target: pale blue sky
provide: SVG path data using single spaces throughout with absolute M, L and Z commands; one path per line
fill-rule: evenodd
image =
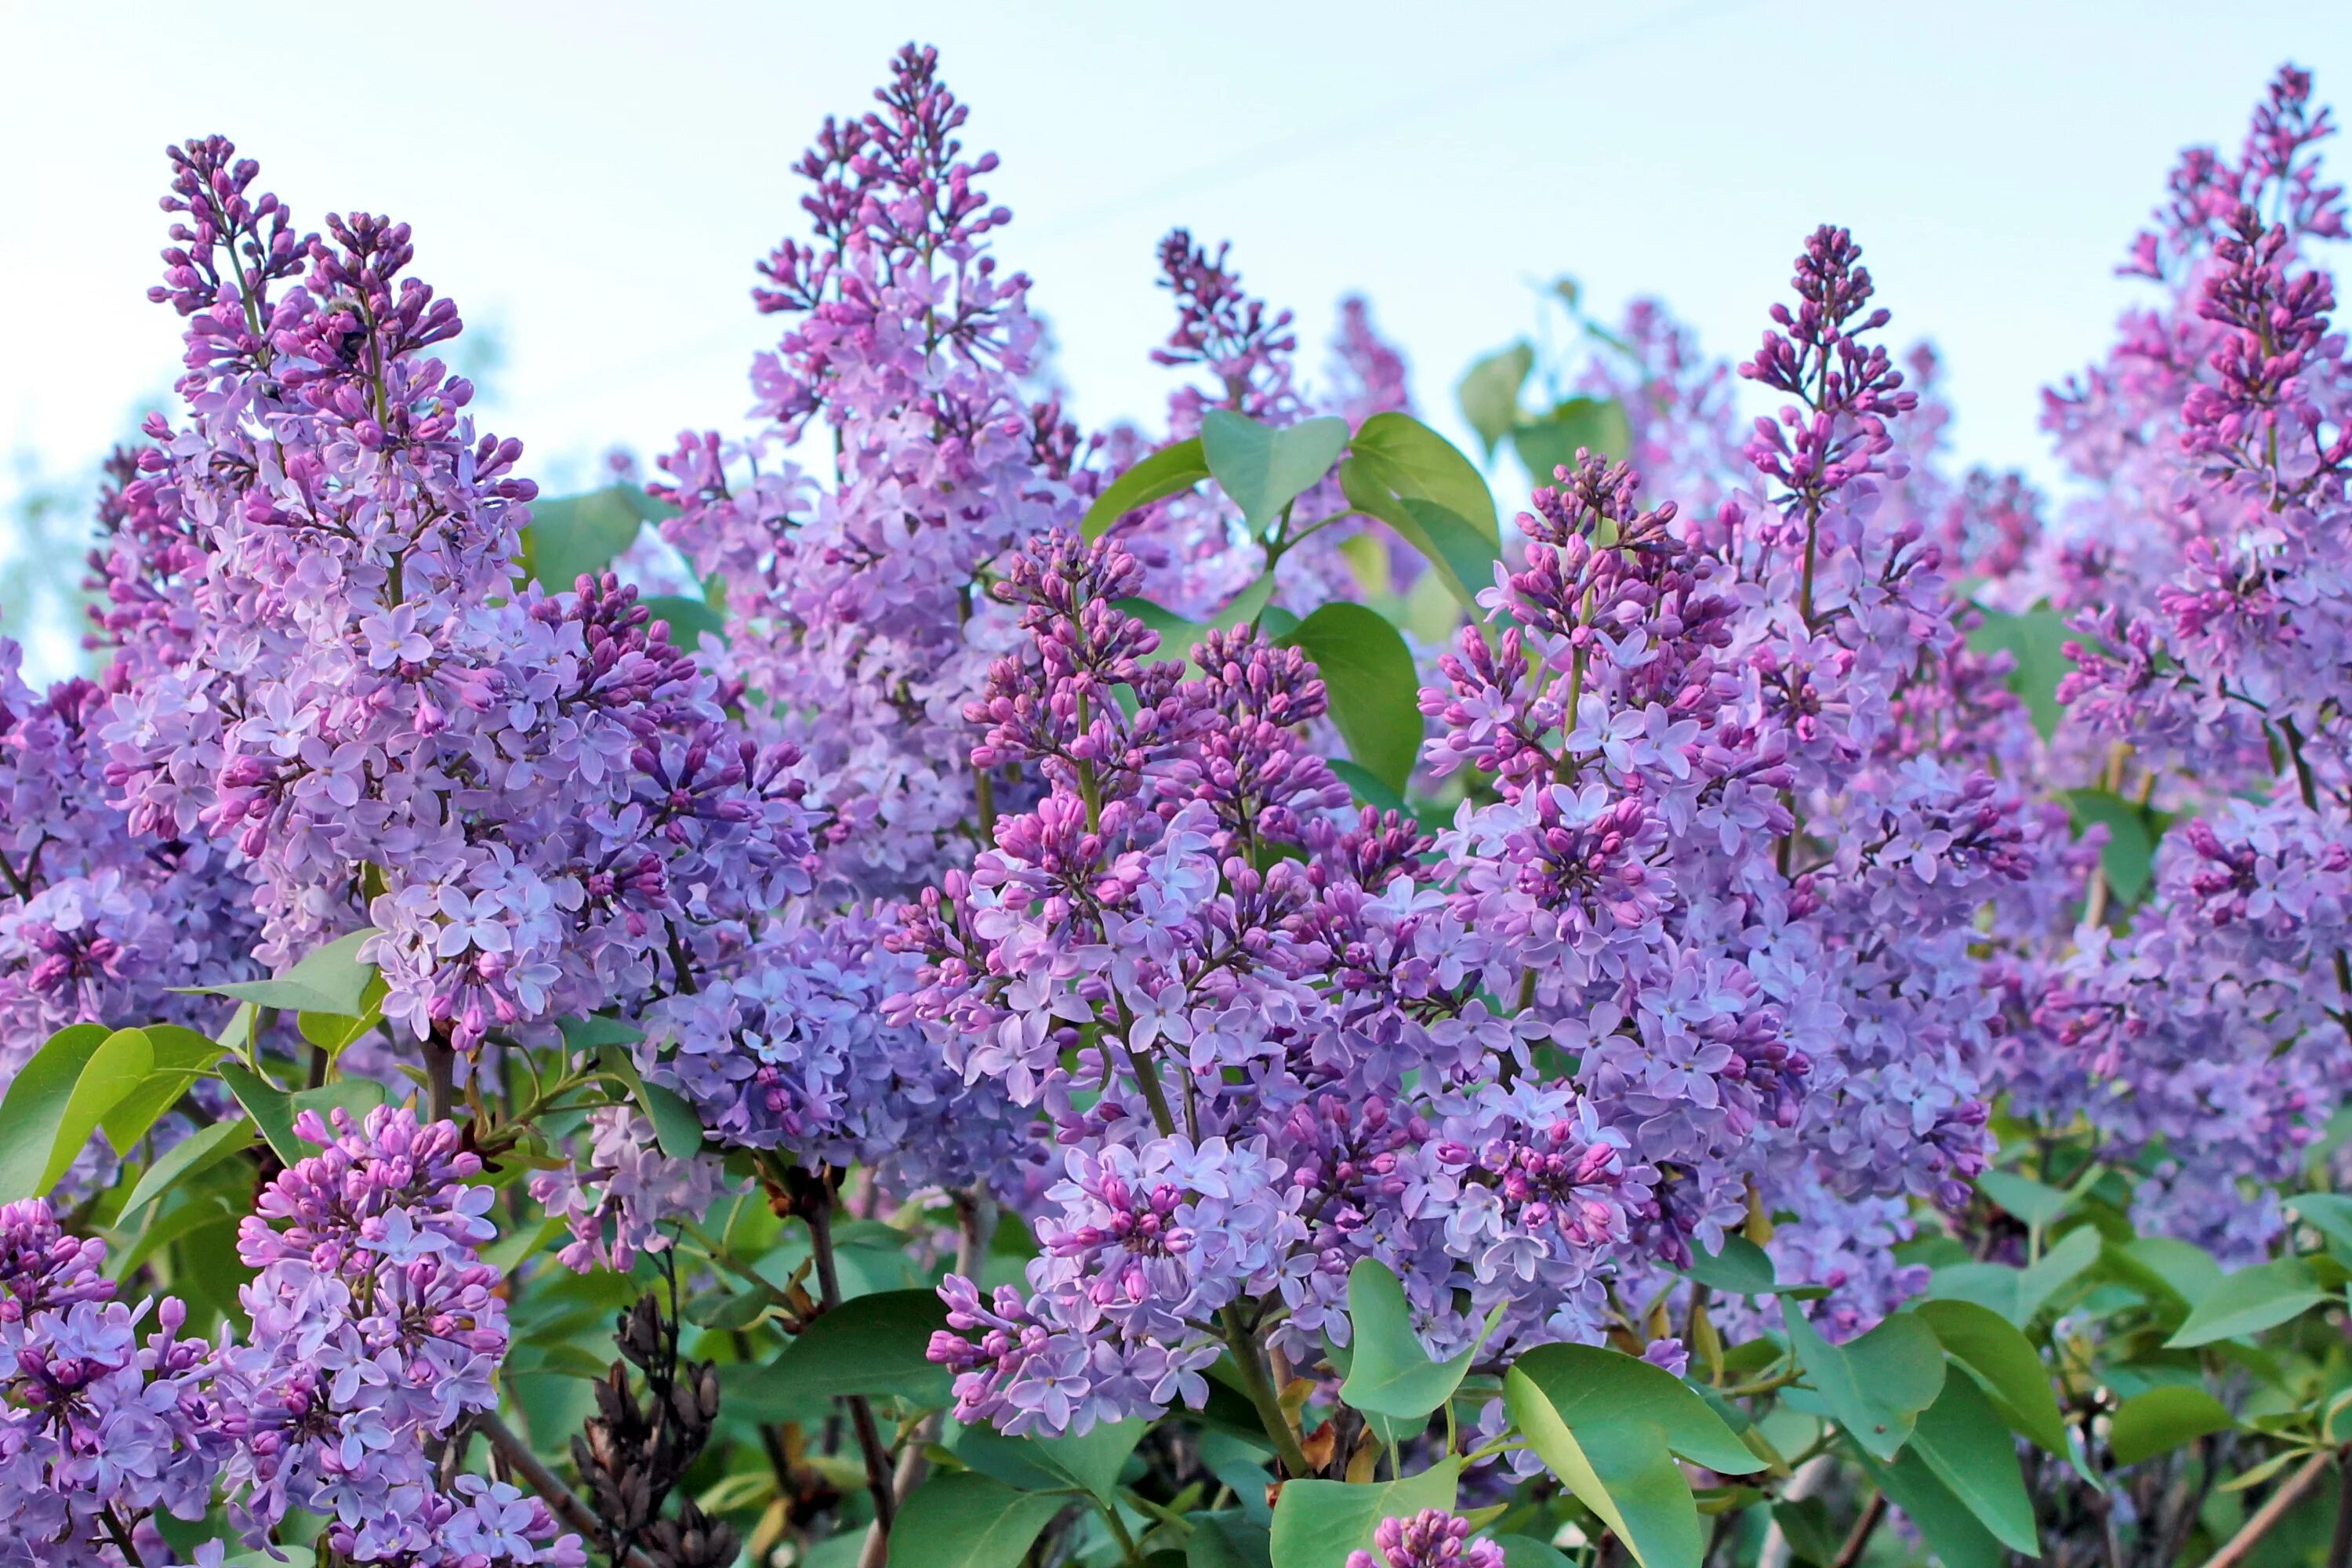
M 172 376 L 175 317 L 142 298 L 156 268 L 166 142 L 216 129 L 235 138 L 307 224 L 330 208 L 390 211 L 416 226 L 420 273 L 506 340 L 490 422 L 561 475 L 610 442 L 659 450 L 680 427 L 735 425 L 749 354 L 772 333 L 747 301 L 752 262 L 799 218 L 790 162 L 824 112 L 861 109 L 893 48 L 910 37 L 940 45 L 947 79 L 973 107 L 967 144 L 1003 155 L 990 188 L 1016 213 L 999 254 L 1034 277 L 1078 415 L 1091 423 L 1156 411 L 1169 383 L 1146 355 L 1167 324 L 1152 244 L 1172 224 L 1231 240 L 1251 287 L 1298 311 L 1315 365 L 1339 296 L 1360 289 L 1411 358 L 1422 402 L 1451 417 L 1450 384 L 1471 356 L 1528 330 L 1536 280 L 1571 271 L 1601 310 L 1655 292 L 1726 353 L 1749 347 L 1809 226 L 1828 218 L 1857 232 L 1902 336 L 1931 335 L 1944 351 L 1967 456 L 2044 471 L 2036 389 L 2096 354 L 2132 289 L 2110 272 L 2183 142 L 2234 143 L 2270 70 L 2289 57 L 2316 69 L 2322 97 L 2352 104 L 2352 5 L 2037 3 L 1860 6 L 1826 0 L 1541 4 L 404 4 L 392 8 L 244 3 L 215 14 L 158 5 L 0 4 L 0 271 L 10 302 L 0 447 L 63 473 L 92 461 Z

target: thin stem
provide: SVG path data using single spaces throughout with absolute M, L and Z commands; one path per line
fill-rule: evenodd
M 1218 1317 L 1245 1390 L 1288 1475 L 1293 1478 L 1311 1477 L 1314 1469 L 1268 1376 L 1255 1339 L 1234 1307 L 1227 1306 Z
M 967 1278 L 974 1277 L 991 1245 L 999 1217 L 998 1206 L 984 1186 L 976 1185 L 971 1193 L 952 1194 L 960 1225 L 953 1272 Z M 900 1455 L 893 1477 L 894 1497 L 901 1506 L 924 1479 L 929 1468 L 924 1447 L 935 1439 L 941 1425 L 941 1413 L 935 1411 L 925 1417 Z M 886 1568 L 888 1537 L 877 1521 L 868 1531 L 858 1561 L 858 1568 Z
M 1097 1505 L 1108 1524 L 1121 1552 L 1121 1561 L 1128 1563 L 1139 1563 L 1142 1560 L 1132 1534 L 1118 1515 L 1116 1506 L 1097 1498 Z
M 2339 1463 L 2339 1475 L 2336 1516 L 2326 1563 L 2327 1568 L 2352 1568 L 2352 1463 Z
M 429 1120 L 436 1122 L 449 1119 L 454 1104 L 455 1052 L 442 1034 L 436 1030 L 425 1040 L 423 1047 L 426 1073 Z
M 2336 1456 L 2330 1450 L 2315 1454 L 2275 1489 L 2263 1506 L 2207 1563 L 2204 1568 L 2230 1568 L 2247 1560 L 2266 1534 L 2316 1485 Z
M 845 1396 L 865 1462 L 868 1488 L 876 1507 L 876 1522 L 886 1540 L 895 1516 L 896 1501 L 888 1451 L 880 1437 L 869 1400 L 864 1394 Z M 824 1306 L 829 1310 L 837 1309 L 842 1301 L 830 1226 L 832 1192 L 828 1184 L 820 1201 L 812 1204 L 805 1218 L 811 1233 L 813 1252 Z
M 1888 1511 L 1888 1500 L 1883 1492 L 1874 1495 L 1842 1546 L 1832 1568 L 1853 1568 L 1862 1557 L 1871 1538 Z
M 142 1560 L 136 1548 L 131 1531 L 123 1522 L 115 1509 L 110 1505 L 100 1511 L 100 1516 L 107 1531 L 131 1568 L 143 1568 Z

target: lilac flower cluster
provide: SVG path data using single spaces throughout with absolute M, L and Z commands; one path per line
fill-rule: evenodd
M 136 678 L 110 694 L 101 725 L 108 779 L 135 833 L 173 838 L 205 833 L 236 853 L 262 927 L 257 956 L 276 968 L 350 928 L 380 927 L 368 951 L 391 987 L 384 1011 L 415 1036 L 469 1052 L 492 1030 L 522 1028 L 670 984 L 677 966 L 709 961 L 747 915 L 805 884 L 805 840 L 786 752 L 760 752 L 726 721 L 726 694 L 609 577 L 557 598 L 512 589 L 532 482 L 513 476 L 520 444 L 475 435 L 466 409 L 473 390 L 429 353 L 461 330 L 456 309 L 406 272 L 414 254 L 407 226 L 364 214 L 329 217 L 327 237 L 297 237 L 283 203 L 250 194 L 257 166 L 215 138 L 175 150 L 165 281 L 152 292 L 188 319 L 187 426 L 153 422 L 121 503 L 127 517 L 163 520 L 118 531 L 108 566 L 115 605 L 134 605 L 165 571 L 190 615 L 107 619 L 134 658 Z
M 1470 1521 L 1437 1510 L 1425 1510 L 1409 1518 L 1388 1517 L 1374 1530 L 1374 1551 L 1359 1550 L 1349 1554 L 1347 1568 L 1505 1568 L 1505 1550 L 1491 1541 L 1473 1539 Z
M 76 678 L 36 695 L 19 679 L 21 649 L 0 638 L 0 1079 L 11 1079 L 42 1040 L 68 1024 L 136 1018 L 192 1019 L 194 1005 L 170 988 L 247 978 L 256 923 L 235 870 L 235 853 L 197 828 L 185 834 L 131 834 L 106 802 L 105 746 L 99 741 L 109 698 L 122 678 L 110 671 L 105 686 Z
M 1188 681 L 1141 622 L 1113 606 L 1139 583 L 1141 569 L 1114 540 L 1090 548 L 1060 535 L 1011 563 L 999 595 L 1020 609 L 1034 651 L 1000 661 L 972 714 L 982 763 L 1016 759 L 1049 789 L 1032 812 L 1000 818 L 995 848 L 924 895 L 892 945 L 924 955 L 923 986 L 890 1004 L 894 1015 L 920 1021 L 953 1066 L 1050 1116 L 1067 1177 L 1045 1194 L 1027 1292 L 1003 1289 L 987 1304 L 969 1282 L 950 1282 L 950 1325 L 982 1337 L 940 1336 L 933 1354 L 959 1370 L 959 1413 L 1019 1430 L 1064 1431 L 1207 1396 L 1202 1375 L 1242 1321 L 1278 1302 L 1289 1315 L 1277 1337 L 1301 1353 L 1346 1320 L 1336 1309 L 1352 1258 L 1370 1251 L 1391 1258 L 1433 1310 L 1435 1335 L 1466 1342 L 1479 1317 L 1539 1272 L 1566 1289 L 1589 1278 L 1592 1255 L 1625 1228 L 1614 1152 L 1571 1093 L 1477 1084 L 1519 1041 L 1475 999 L 1476 980 L 1455 956 L 1472 939 L 1411 874 L 1427 842 L 1399 818 L 1357 810 L 1300 732 L 1326 706 L 1311 665 L 1245 627 L 1210 635 L 1192 651 L 1202 675 Z
M 295 1507 L 328 1517 L 331 1543 L 356 1560 L 429 1563 L 463 1559 L 463 1538 L 489 1535 L 510 1542 L 496 1557 L 515 1563 L 584 1562 L 576 1537 L 560 1539 L 543 1504 L 476 1488 L 456 1499 L 442 1497 L 428 1448 L 450 1438 L 470 1413 L 494 1408 L 492 1375 L 508 1345 L 499 1272 L 479 1261 L 478 1247 L 492 1237 L 490 1188 L 467 1181 L 480 1171 L 478 1156 L 461 1151 L 455 1123 L 419 1124 L 412 1111 L 382 1106 L 358 1121 L 338 1109 L 331 1123 L 306 1110 L 295 1130 L 322 1151 L 287 1168 L 263 1192 L 239 1230 L 238 1256 L 257 1276 L 240 1292 L 253 1326 L 247 1344 L 224 1352 L 247 1424 L 232 1469 L 255 1523 L 267 1526 Z M 528 1510 L 520 1529 L 508 1514 Z
M 100 1564 L 140 1532 L 152 1535 L 157 1511 L 185 1521 L 203 1516 L 233 1448 L 235 1419 L 214 1391 L 219 1353 L 203 1340 L 181 1337 L 186 1310 L 175 1300 L 126 1306 L 102 1274 L 104 1245 L 64 1235 L 45 1202 L 35 1200 L 0 1206 L 0 1349 L 8 1371 L 0 1384 L 0 1516 L 9 1539 L 0 1556 L 10 1563 Z
M 2343 922 L 2352 890 L 2346 701 L 2352 681 L 2352 601 L 2341 546 L 2352 446 L 2352 382 L 2318 246 L 2347 234 L 2343 191 L 2325 183 L 2317 147 L 2335 129 L 2305 72 L 2288 67 L 2273 81 L 2237 158 L 2192 150 L 2174 174 L 2170 198 L 2125 268 L 2164 287 L 2162 304 L 2127 315 L 2113 354 L 2049 400 L 2047 422 L 2086 491 L 2043 556 L 2057 603 L 2075 612 L 2077 669 L 2060 687 L 2075 747 L 2116 793 L 2173 814 L 2148 895 L 2123 926 L 2089 931 L 2041 991 L 2035 1017 L 2076 1076 L 2038 1086 L 2058 1111 L 2084 1107 L 2118 1157 L 2152 1154 L 2159 1171 L 2142 1196 L 2146 1222 L 2248 1256 L 2277 1230 L 2276 1204 L 2244 1184 L 2288 1181 L 2342 1098 L 2352 999 Z
M 969 111 L 938 79 L 936 51 L 909 47 L 898 56 L 876 112 L 826 125 L 796 170 L 809 183 L 813 240 L 786 239 L 764 265 L 759 307 L 791 321 L 777 350 L 757 361 L 752 383 L 767 427 L 746 444 L 691 434 L 662 462 L 665 495 L 684 508 L 663 530 L 698 571 L 727 583 L 727 645 L 717 664 L 766 699 L 774 732 L 804 751 L 828 881 L 856 893 L 901 895 L 938 870 L 974 807 L 960 716 L 1011 630 L 976 586 L 989 565 L 1029 538 L 1077 516 L 1076 435 L 1052 399 L 1033 400 L 1024 389 L 1037 369 L 1042 331 L 1026 308 L 1027 278 L 999 271 L 989 240 L 1011 217 L 973 184 L 996 167 L 993 154 L 965 161 L 956 132 Z M 819 484 L 782 455 L 813 430 L 834 449 L 830 484 Z

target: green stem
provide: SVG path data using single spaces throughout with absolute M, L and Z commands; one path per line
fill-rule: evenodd
M 1255 1410 L 1288 1476 L 1305 1479 L 1314 1470 L 1272 1384 L 1255 1341 L 1234 1307 L 1228 1306 L 1220 1313 L 1219 1320 L 1246 1394 Z

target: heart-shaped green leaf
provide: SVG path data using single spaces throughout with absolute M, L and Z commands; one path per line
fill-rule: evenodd
M 798 1419 L 812 1406 L 845 1395 L 900 1396 L 926 1408 L 944 1407 L 950 1396 L 951 1374 L 927 1356 L 932 1334 L 946 1328 L 945 1311 L 935 1290 L 904 1289 L 855 1297 L 818 1317 L 772 1362 L 724 1377 L 727 1398 L 739 1412 L 761 1419 Z
M 1345 420 L 1328 416 L 1281 427 L 1270 426 L 1232 410 L 1211 409 L 1202 416 L 1201 444 L 1208 469 L 1241 510 L 1254 535 L 1264 536 L 1272 523 L 1296 498 L 1328 474 L 1349 443 L 1349 428 Z
M 376 978 L 376 967 L 357 958 L 360 947 L 380 932 L 370 928 L 350 933 L 308 954 L 285 973 L 267 980 L 186 989 L 194 993 L 225 995 L 263 1006 L 295 1012 L 312 1012 L 352 1016 L 362 1016 L 370 1010 L 365 994 Z
M 1151 453 L 1136 463 L 1098 494 L 1081 521 L 1081 534 L 1089 541 L 1100 537 L 1129 511 L 1192 488 L 1211 477 L 1201 437 L 1193 437 Z
M 1510 433 L 1515 448 L 1533 482 L 1539 486 L 1555 485 L 1559 468 L 1572 467 L 1580 448 L 1622 461 L 1631 456 L 1631 431 L 1622 409 L 1614 400 L 1579 395 L 1561 402 L 1545 417 L 1521 424 Z
M 1519 424 L 1520 392 L 1534 363 L 1533 349 L 1521 341 L 1474 363 L 1457 385 L 1455 397 L 1465 420 L 1481 439 L 1486 456 L 1491 458 L 1497 444 Z
M 1376 1258 L 1360 1258 L 1350 1271 L 1348 1294 L 1350 1331 L 1349 1372 L 1340 1392 L 1341 1400 L 1357 1410 L 1404 1421 L 1426 1418 L 1451 1397 L 1476 1354 L 1476 1344 L 1441 1363 L 1428 1357 L 1412 1326 L 1410 1310 L 1398 1277 Z
M 1272 1568 L 1344 1568 L 1350 1552 L 1370 1548 L 1378 1524 L 1388 1517 L 1408 1517 L 1424 1509 L 1454 1510 L 1462 1461 L 1449 1458 L 1419 1473 L 1384 1483 L 1348 1483 L 1317 1479 L 1292 1479 L 1284 1484 L 1275 1509 L 1271 1535 Z
M 1933 1330 L 1913 1314 L 1895 1314 L 1867 1333 L 1835 1347 L 1826 1342 L 1794 1304 L 1783 1302 L 1783 1321 L 1798 1362 L 1829 1412 L 1864 1449 L 1883 1460 L 1891 1460 L 1909 1439 L 1919 1414 L 1936 1399 L 1946 1380 L 1946 1361 Z
M 1018 1491 L 987 1477 L 965 1472 L 934 1475 L 907 1499 L 889 1533 L 887 1562 L 891 1568 L 1017 1568 L 1040 1533 L 1069 1503 L 1068 1498 Z
M 1998 1313 L 1978 1303 L 1962 1300 L 1931 1300 L 1919 1303 L 1914 1312 L 1931 1328 L 1947 1352 L 1979 1379 L 2000 1413 L 2017 1431 L 2055 1456 L 2071 1457 L 2072 1447 L 2045 1366 L 2023 1334 Z
M 1394 626 L 1369 607 L 1345 601 L 1323 605 L 1279 641 L 1299 648 L 1314 660 L 1326 687 L 1331 717 L 1355 762 L 1396 790 L 1402 791 L 1418 760 L 1424 735 L 1424 721 L 1419 708 L 1419 683 L 1410 651 Z

